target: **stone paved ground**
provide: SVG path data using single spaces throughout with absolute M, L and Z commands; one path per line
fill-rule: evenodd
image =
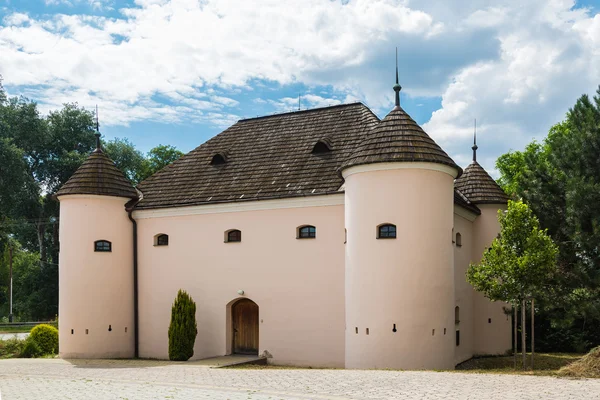
M 600 399 L 600 380 L 573 380 L 544 377 L 487 374 L 483 375 L 446 372 L 412 372 L 361 370 L 259 369 L 213 369 L 198 365 L 157 361 L 81 361 L 71 362 L 55 359 L 16 359 L 0 361 L 0 391 L 2 400 L 25 399 L 147 399 L 284 400 L 396 399 L 426 400 L 447 399 L 513 399 L 517 400 L 540 399 Z

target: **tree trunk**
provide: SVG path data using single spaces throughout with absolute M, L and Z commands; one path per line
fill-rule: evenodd
M 514 359 L 514 368 L 516 371 L 517 367 L 517 362 L 518 340 L 518 316 L 517 312 L 518 306 L 516 302 L 514 305 L 513 303 L 513 320 L 514 324 L 513 328 L 514 332 L 514 341 L 513 339 L 514 347 L 513 357 Z
M 522 333 L 521 338 L 522 352 L 522 369 L 525 370 L 526 368 L 526 301 L 522 299 L 521 304 L 521 323 Z
M 531 304 L 531 348 L 532 352 L 531 355 L 531 369 L 533 372 L 534 368 L 534 318 L 534 300 L 532 297 Z

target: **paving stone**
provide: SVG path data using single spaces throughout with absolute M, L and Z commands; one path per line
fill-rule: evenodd
M 600 399 L 600 380 L 578 380 L 547 377 L 489 374 L 472 374 L 445 372 L 409 371 L 286 369 L 214 369 L 199 364 L 138 360 L 78 360 L 68 361 L 56 359 L 14 359 L 0 361 L 0 391 L 2 400 L 33 399 L 156 399 L 273 400 L 318 400 L 369 399 L 378 400 L 401 399 L 419 400 L 464 399 L 482 400 L 491 399 L 514 399 L 525 400 L 536 399 L 561 400 Z

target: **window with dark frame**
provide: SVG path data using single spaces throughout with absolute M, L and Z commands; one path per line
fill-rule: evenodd
M 161 234 L 157 236 L 156 242 L 156 246 L 168 246 L 169 244 L 169 236 L 165 234 Z
M 111 252 L 112 250 L 112 246 L 111 242 L 104 240 L 99 240 L 94 242 L 94 251 L 97 252 Z
M 316 238 L 316 228 L 313 226 L 306 225 L 308 226 L 303 226 L 299 228 L 298 233 L 298 238 L 301 239 L 309 239 Z
M 395 239 L 396 237 L 396 226 L 392 224 L 383 224 L 378 227 L 378 233 L 377 238 L 380 239 Z
M 227 242 L 241 242 L 241 231 L 239 230 L 232 230 L 227 233 Z

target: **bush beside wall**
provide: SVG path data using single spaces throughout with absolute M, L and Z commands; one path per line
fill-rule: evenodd
M 196 304 L 186 291 L 180 290 L 179 291 L 172 307 L 171 321 L 168 332 L 169 344 L 169 359 L 175 361 L 186 361 L 194 355 L 194 345 L 197 334 L 196 309 Z

